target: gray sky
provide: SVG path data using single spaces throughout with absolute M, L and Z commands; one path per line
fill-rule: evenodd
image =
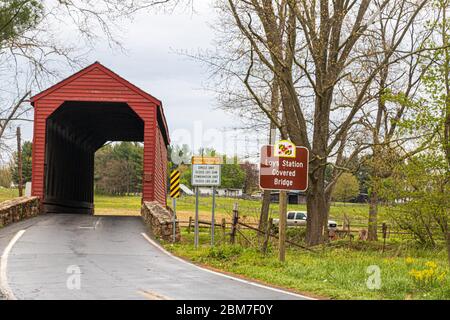
M 209 147 L 214 147 L 217 151 L 230 153 L 234 146 L 235 133 L 230 133 L 225 137 L 222 133 L 223 129 L 235 127 L 239 120 L 221 110 L 217 110 L 217 105 L 214 95 L 203 88 L 209 77 L 204 67 L 200 64 L 174 52 L 184 50 L 190 52 L 211 48 L 214 35 L 209 25 L 215 22 L 215 12 L 206 1 L 196 2 L 195 13 L 190 12 L 160 13 L 141 13 L 135 17 L 134 21 L 123 26 L 122 43 L 127 52 L 111 49 L 105 41 L 100 41 L 89 57 L 90 62 L 98 61 L 139 87 L 163 101 L 165 112 L 170 129 L 173 142 L 178 143 L 187 143 L 196 151 L 200 146 Z M 32 124 L 24 124 L 24 139 L 32 140 Z M 68 71 L 64 76 L 69 76 L 72 72 Z

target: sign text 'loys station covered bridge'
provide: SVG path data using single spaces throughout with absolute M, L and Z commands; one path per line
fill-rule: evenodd
M 170 143 L 168 129 L 161 102 L 152 96 L 138 88 L 97 62 L 31 98 L 31 102 L 34 107 L 34 127 L 32 177 L 32 194 L 41 198 L 44 212 L 75 213 L 92 213 L 94 196 L 94 153 L 108 141 L 137 141 L 144 142 L 143 185 L 143 201 L 157 201 L 165 205 L 166 197 L 167 147 Z

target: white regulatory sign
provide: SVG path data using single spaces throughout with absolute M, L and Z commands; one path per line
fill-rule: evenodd
M 192 186 L 220 186 L 221 180 L 221 165 L 202 165 L 204 164 L 199 165 L 193 164 L 192 167 Z

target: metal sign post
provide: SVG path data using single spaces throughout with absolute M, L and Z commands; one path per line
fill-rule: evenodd
M 170 197 L 172 198 L 173 210 L 173 243 L 177 242 L 176 241 L 176 223 L 177 219 L 176 212 L 176 199 L 180 197 L 181 193 L 180 188 L 180 179 L 181 173 L 177 170 L 175 170 L 171 173 L 170 178 Z
M 197 249 L 199 245 L 199 214 L 198 210 L 199 204 L 199 187 L 213 187 L 212 221 L 211 228 L 211 245 L 214 245 L 215 210 L 215 187 L 220 186 L 221 178 L 221 163 L 222 159 L 219 157 L 192 157 L 192 186 L 196 186 L 196 198 L 195 221 L 194 244 L 195 248 Z
M 176 241 L 176 222 L 177 218 L 176 211 L 176 198 L 174 198 L 172 199 L 173 205 L 173 243 L 177 242 Z
M 214 244 L 215 228 L 215 199 L 216 189 L 214 186 L 212 189 L 213 194 L 212 197 L 212 211 L 211 228 L 211 245 L 213 248 Z
M 196 187 L 196 195 L 195 214 L 194 235 L 194 245 L 195 249 L 197 249 L 199 244 L 199 189 L 200 188 Z

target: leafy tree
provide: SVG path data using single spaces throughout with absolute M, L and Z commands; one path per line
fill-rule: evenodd
M 345 172 L 338 179 L 332 194 L 332 198 L 336 201 L 341 201 L 345 203 L 346 202 L 358 196 L 359 192 L 359 183 L 357 178 L 353 174 Z
M 27 1 L 21 0 L 5 0 L 0 5 L 0 47 L 2 48 L 8 45 L 8 42 L 13 41 L 29 30 L 37 26 L 44 13 L 42 3 L 39 1 L 31 0 Z
M 243 188 L 246 177 L 246 174 L 244 170 L 237 164 L 224 164 L 225 165 L 222 165 L 221 179 L 222 177 L 221 183 L 221 187 L 224 188 L 234 188 L 238 189 Z
M 450 186 L 446 180 L 446 174 L 445 157 L 434 154 L 416 156 L 396 167 L 391 177 L 384 180 L 382 191 L 382 196 L 389 200 L 388 213 L 391 218 L 398 227 L 413 234 L 416 240 L 423 245 L 435 246 L 437 238 L 445 238 L 448 231 L 450 200 Z
M 22 171 L 23 183 L 30 182 L 32 177 L 32 143 L 28 141 L 23 143 L 22 148 Z M 18 172 L 18 155 L 16 151 L 14 154 L 14 160 L 11 166 L 12 181 L 17 185 L 19 181 Z
M 0 187 L 9 188 L 11 185 L 12 180 L 11 169 L 7 167 L 0 167 Z
M 95 159 L 95 184 L 96 192 L 101 193 L 119 195 L 141 192 L 142 186 L 143 164 L 143 148 L 141 144 L 129 142 L 123 142 L 112 145 L 107 145 L 96 152 Z
M 245 194 L 251 195 L 254 191 L 259 190 L 259 171 L 257 166 L 256 165 L 249 162 L 246 162 L 240 165 L 241 169 L 245 172 L 244 191 Z
M 192 188 L 191 182 L 192 170 L 190 165 L 186 165 L 179 168 L 180 170 L 181 177 L 180 178 L 180 183 L 185 185 L 190 188 Z

